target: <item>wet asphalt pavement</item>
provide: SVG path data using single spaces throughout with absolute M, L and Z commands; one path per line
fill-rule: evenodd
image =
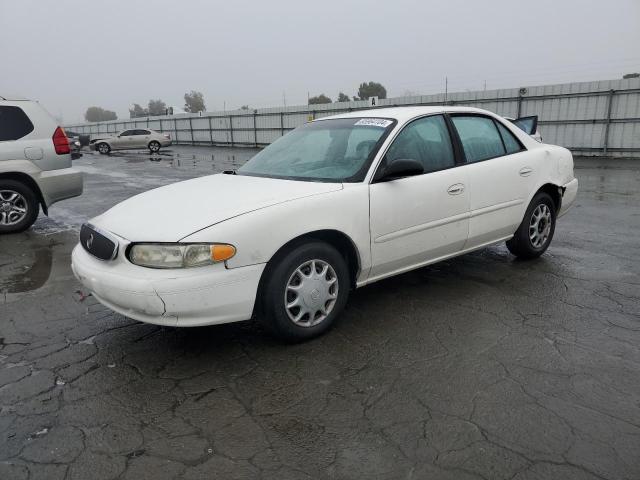
M 194 329 L 164 328 L 135 322 L 106 309 L 89 296 L 71 274 L 69 259 L 81 223 L 127 197 L 154 187 L 239 166 L 254 153 L 250 150 L 176 147 L 156 158 L 142 152 L 104 157 L 88 154 L 74 163 L 85 172 L 85 195 L 58 204 L 27 233 L 0 237 L 0 479 L 269 479 L 335 478 L 340 479 L 639 479 L 640 471 L 640 161 L 581 161 L 575 171 L 581 186 L 576 206 L 559 222 L 549 253 L 534 262 L 515 261 L 502 244 L 356 290 L 340 322 L 325 336 L 301 345 L 281 345 L 250 322 Z

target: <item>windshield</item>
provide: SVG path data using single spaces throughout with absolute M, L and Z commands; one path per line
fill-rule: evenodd
M 256 155 L 236 172 L 240 175 L 249 175 L 298 180 L 321 181 L 358 182 L 364 180 L 370 164 L 377 150 L 395 124 L 395 119 L 354 117 L 342 119 L 321 120 L 305 124 L 280 138 Z

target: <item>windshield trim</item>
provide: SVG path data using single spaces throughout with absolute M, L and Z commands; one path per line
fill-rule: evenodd
M 323 118 L 317 119 L 299 126 L 287 133 L 291 133 L 301 127 L 309 124 L 335 120 L 348 120 L 352 119 L 356 121 L 360 119 L 371 118 L 386 120 L 393 122 L 389 126 L 385 127 L 384 131 L 372 149 L 369 155 L 360 168 L 355 174 L 349 177 L 341 178 L 302 177 L 243 172 L 240 169 L 236 170 L 236 175 L 299 181 L 327 183 L 360 183 L 364 182 L 373 162 L 384 143 L 389 136 L 395 129 L 398 123 L 396 118 L 371 115 L 365 115 L 361 116 L 354 116 Z

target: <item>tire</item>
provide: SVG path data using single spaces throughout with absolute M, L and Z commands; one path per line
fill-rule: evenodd
M 547 249 L 553 237 L 555 231 L 556 217 L 556 207 L 554 202 L 548 193 L 540 192 L 535 195 L 526 211 L 524 218 L 518 229 L 512 238 L 506 242 L 507 247 L 512 254 L 522 259 L 530 259 L 537 258 L 543 254 Z
M 261 323 L 277 337 L 288 342 L 298 342 L 308 340 L 323 333 L 331 327 L 346 305 L 350 288 L 350 276 L 345 258 L 332 246 L 324 242 L 312 241 L 297 246 L 283 256 L 273 258 L 274 265 L 267 265 L 266 280 L 261 291 L 262 308 L 260 317 Z M 296 293 L 295 287 L 303 288 L 304 292 Z M 287 307 L 286 302 L 300 304 Z M 311 271 L 315 264 L 315 276 Z M 296 321 L 293 317 L 301 317 Z
M 110 153 L 111 149 L 111 148 L 108 144 L 104 143 L 99 143 L 96 147 L 96 148 L 99 152 L 101 154 L 105 155 Z
M 156 153 L 160 150 L 161 146 L 159 142 L 155 141 L 151 141 L 148 145 L 148 147 L 151 153 Z
M 38 216 L 39 212 L 39 202 L 36 194 L 30 187 L 19 181 L 10 179 L 0 179 L 0 234 L 21 232 L 27 229 L 34 223 Z

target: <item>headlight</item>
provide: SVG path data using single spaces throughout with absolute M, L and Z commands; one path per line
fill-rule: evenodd
M 136 265 L 153 268 L 185 268 L 209 265 L 227 260 L 235 256 L 236 250 L 233 245 L 225 244 L 134 244 L 129 250 L 128 257 L 130 261 Z

